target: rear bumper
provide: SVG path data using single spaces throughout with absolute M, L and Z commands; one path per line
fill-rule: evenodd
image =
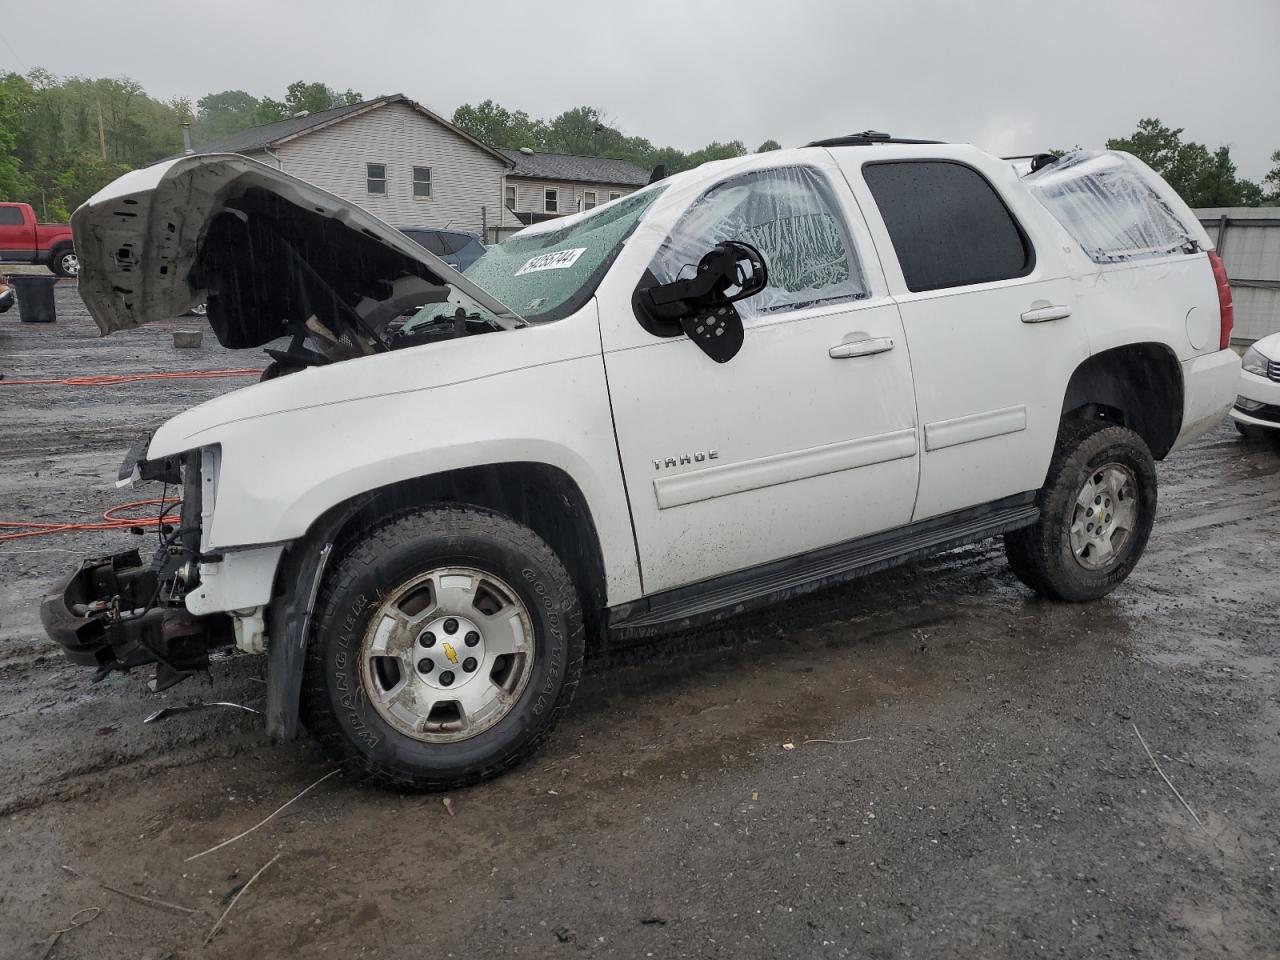
M 1235 400 L 1240 376 L 1240 358 L 1234 351 L 1227 349 L 1182 362 L 1184 397 L 1184 407 L 1181 430 L 1169 453 L 1180 450 L 1219 424 L 1227 414 Z
M 226 616 L 194 617 L 181 607 L 156 603 L 157 576 L 151 568 L 141 563 L 137 550 L 108 557 L 88 559 L 42 601 L 41 618 L 47 635 L 61 645 L 70 662 L 98 668 L 102 673 L 158 663 L 156 689 L 161 689 L 208 665 L 207 649 L 231 640 L 231 623 Z

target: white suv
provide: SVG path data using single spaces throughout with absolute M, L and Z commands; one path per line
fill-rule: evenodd
M 159 689 L 205 666 L 210 647 L 230 643 L 268 656 L 268 731 L 293 736 L 301 719 L 349 767 L 396 788 L 448 788 L 499 773 L 533 752 L 571 701 L 588 642 L 691 627 L 972 540 L 1002 535 L 1015 575 L 1045 597 L 1081 602 L 1108 594 L 1133 570 L 1149 537 L 1156 503 L 1155 463 L 1221 421 L 1235 396 L 1241 362 L 1227 347 L 1232 309 L 1220 262 L 1196 219 L 1170 188 L 1136 159 L 1115 152 L 1036 158 L 1029 173 L 967 145 L 909 142 L 871 133 L 701 166 L 584 213 L 536 225 L 490 250 L 462 276 L 369 213 L 269 167 L 233 155 L 185 157 L 126 175 L 75 213 L 81 294 L 104 332 L 169 317 L 207 299 L 209 324 L 227 347 L 272 346 L 265 381 L 179 414 L 132 450 L 121 476 L 183 484 L 181 518 L 154 560 L 129 553 L 87 560 L 44 604 L 45 626 L 74 660 L 107 671 L 156 662 Z

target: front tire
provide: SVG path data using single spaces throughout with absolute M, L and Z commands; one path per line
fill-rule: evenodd
M 576 589 L 559 558 L 537 534 L 504 516 L 475 507 L 445 505 L 398 514 L 349 543 L 326 577 L 317 603 L 304 680 L 302 717 L 329 753 L 368 780 L 396 789 L 451 790 L 498 775 L 535 753 L 570 704 L 580 676 L 584 644 L 582 615 Z
M 1097 599 L 1111 592 L 1130 574 L 1144 551 L 1154 519 L 1157 500 L 1157 484 L 1154 460 L 1144 440 L 1131 429 L 1098 421 L 1070 421 L 1063 424 L 1045 484 L 1036 498 L 1041 514 L 1035 525 L 1005 535 L 1005 545 L 1011 568 L 1020 580 L 1039 594 L 1061 601 L 1080 602 Z

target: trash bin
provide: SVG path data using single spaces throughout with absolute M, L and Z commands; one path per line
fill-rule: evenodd
M 9 282 L 13 287 L 17 296 L 20 321 L 26 323 L 51 323 L 56 321 L 54 290 L 57 278 L 49 276 L 10 275 Z

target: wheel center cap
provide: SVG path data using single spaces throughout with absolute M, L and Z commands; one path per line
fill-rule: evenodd
M 417 677 L 428 686 L 440 690 L 454 690 L 468 683 L 479 674 L 485 663 L 485 647 L 483 633 L 474 621 L 466 617 L 446 614 L 431 620 L 419 634 L 415 646 L 414 657 Z

